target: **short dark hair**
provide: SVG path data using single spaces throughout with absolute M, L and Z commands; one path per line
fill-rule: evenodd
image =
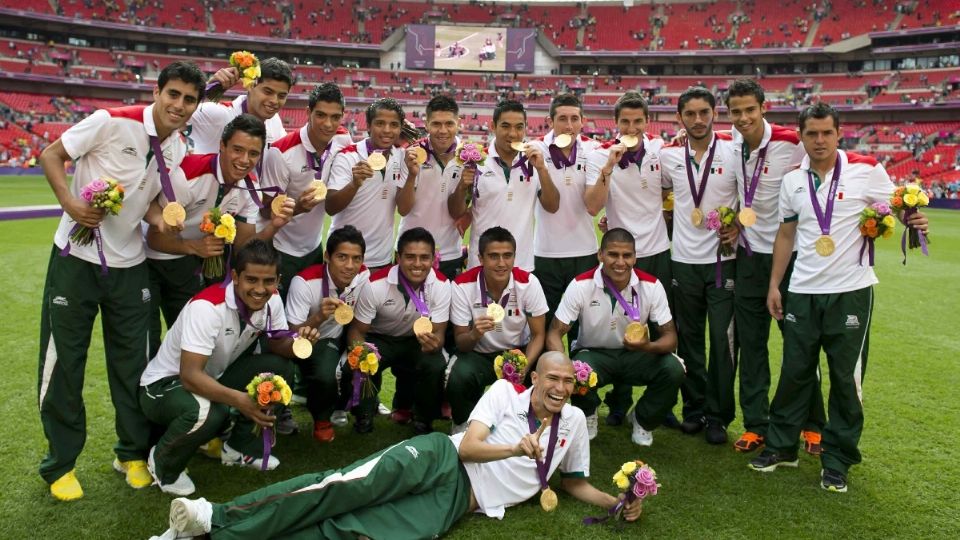
M 333 231 L 327 240 L 326 248 L 326 253 L 331 256 L 335 253 L 340 244 L 347 243 L 354 244 L 360 246 L 362 254 L 365 254 L 365 241 L 361 232 L 352 225 L 346 225 Z
M 602 237 L 600 245 L 600 251 L 607 249 L 609 243 L 617 242 L 618 243 L 627 243 L 635 247 L 635 239 L 632 233 L 623 228 L 617 228 L 609 229 Z
M 179 80 L 187 84 L 192 84 L 198 91 L 198 100 L 204 99 L 206 81 L 203 73 L 196 64 L 186 61 L 175 61 L 163 68 L 157 80 L 157 87 L 162 90 L 170 80 Z
M 286 83 L 289 87 L 293 87 L 295 82 L 294 75 L 288 63 L 275 57 L 271 57 L 260 62 L 261 75 L 257 83 L 267 80 L 274 80 Z
M 436 251 L 434 238 L 431 233 L 422 227 L 414 227 L 401 234 L 397 243 L 397 250 L 398 254 L 402 254 L 406 246 L 411 243 L 420 242 L 427 243 L 430 247 L 432 252 Z
M 555 116 L 557 108 L 565 106 L 576 107 L 580 110 L 581 117 L 583 108 L 581 100 L 575 95 L 571 93 L 562 93 L 555 96 L 551 101 L 549 112 L 549 117 L 552 121 Z
M 338 85 L 329 82 L 316 85 L 311 91 L 308 96 L 308 110 L 312 111 L 318 102 L 336 103 L 340 105 L 341 111 L 345 108 L 345 99 Z
M 235 133 L 238 131 L 244 132 L 253 137 L 259 137 L 261 141 L 261 150 L 265 146 L 267 138 L 266 130 L 264 122 L 252 114 L 244 113 L 236 117 L 226 124 L 221 135 L 221 143 L 226 145 Z
M 639 92 L 629 91 L 625 93 L 616 101 L 614 111 L 615 117 L 615 121 L 619 121 L 621 110 L 625 108 L 630 109 L 642 109 L 644 113 L 644 117 L 649 121 L 649 107 L 646 99 Z
M 425 110 L 426 117 L 429 119 L 432 113 L 441 111 L 446 112 L 452 112 L 455 116 L 459 116 L 459 107 L 456 101 L 450 96 L 441 94 L 433 97 L 427 104 Z
M 253 238 L 246 243 L 234 252 L 233 261 L 233 269 L 238 275 L 242 273 L 248 265 L 253 264 L 276 267 L 279 271 L 281 256 L 280 252 L 275 249 L 272 242 L 257 238 Z
M 479 255 L 483 254 L 490 243 L 495 242 L 506 242 L 510 243 L 516 252 L 516 242 L 515 238 L 510 231 L 505 228 L 498 226 L 494 226 L 484 231 L 479 238 L 478 245 Z
M 383 110 L 395 112 L 398 116 L 398 119 L 402 124 L 405 117 L 405 113 L 400 103 L 394 99 L 390 98 L 383 98 L 375 101 L 370 105 L 368 107 L 366 111 L 366 117 L 368 129 L 371 126 L 379 111 Z
M 753 79 L 745 78 L 734 81 L 728 88 L 725 103 L 729 107 L 731 97 L 739 97 L 754 96 L 759 105 L 763 105 L 765 98 L 764 90 L 758 82 Z
M 839 112 L 830 105 L 822 102 L 809 106 L 800 112 L 798 118 L 799 130 L 802 135 L 807 120 L 811 118 L 817 119 L 832 118 L 835 129 L 839 132 L 840 122 Z
M 506 99 L 508 100 L 502 100 L 498 102 L 493 112 L 493 121 L 495 125 L 499 120 L 501 115 L 505 112 L 518 112 L 522 114 L 525 122 L 527 117 L 524 105 L 518 101 Z
M 715 109 L 716 105 L 716 100 L 714 95 L 704 87 L 700 86 L 693 86 L 695 87 L 690 87 L 681 94 L 678 100 L 677 112 L 681 114 L 685 106 L 688 102 L 694 99 L 703 99 L 709 104 L 711 109 Z

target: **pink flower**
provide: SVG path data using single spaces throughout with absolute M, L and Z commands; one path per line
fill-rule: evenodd
M 505 378 L 512 376 L 516 374 L 516 369 L 513 364 L 509 362 L 505 362 L 502 367 L 502 371 Z
M 708 229 L 713 230 L 719 230 L 721 227 L 721 223 L 719 214 L 716 210 L 712 210 L 707 214 L 706 219 L 706 224 Z
M 652 471 L 648 467 L 644 466 L 637 470 L 635 477 L 638 483 L 642 483 L 646 485 L 655 484 L 655 477 Z
M 888 204 L 883 202 L 877 202 L 872 205 L 875 210 L 876 210 L 878 214 L 883 215 L 890 214 L 891 210 Z
M 647 494 L 647 490 L 645 485 L 637 481 L 633 486 L 632 490 L 634 495 L 639 499 L 643 499 Z

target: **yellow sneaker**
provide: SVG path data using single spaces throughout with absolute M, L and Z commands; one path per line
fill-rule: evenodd
M 50 485 L 50 493 L 57 499 L 63 501 L 70 501 L 82 498 L 83 492 L 81 485 L 76 477 L 74 469 L 63 475 Z
M 149 472 L 145 460 L 134 460 L 122 462 L 115 458 L 113 465 L 114 470 L 125 475 L 127 484 L 136 489 L 141 489 L 152 485 L 153 479 Z

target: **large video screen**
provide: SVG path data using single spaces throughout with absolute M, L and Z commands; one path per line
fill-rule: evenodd
M 487 71 L 492 72 L 533 72 L 534 58 L 536 30 L 475 26 L 454 26 L 410 25 L 406 37 L 406 68 L 411 69 Z

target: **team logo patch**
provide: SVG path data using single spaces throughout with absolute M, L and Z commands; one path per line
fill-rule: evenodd
M 406 444 L 405 449 L 414 457 L 412 458 L 417 459 L 419 457 L 419 453 L 417 449 L 414 447 Z
M 69 306 L 69 303 L 66 297 L 62 296 L 56 296 L 51 300 L 52 304 L 67 307 Z
M 735 283 L 735 279 L 726 279 L 724 283 L 724 289 L 727 290 L 734 290 Z
M 127 155 L 134 156 L 132 157 L 137 157 L 138 154 L 136 149 L 133 147 L 124 147 L 121 152 Z
M 396 302 L 392 299 L 388 299 L 384 302 L 384 306 L 392 306 L 396 304 Z
M 224 335 L 227 336 L 231 336 L 235 334 L 235 330 L 233 328 L 229 327 L 227 327 L 224 331 Z
M 794 314 L 790 313 L 787 313 L 785 317 L 785 321 L 790 322 L 796 322 L 796 318 Z
M 596 300 L 594 300 L 590 302 L 589 306 L 592 307 L 598 307 L 600 306 L 600 302 Z
M 141 290 L 142 298 L 142 303 L 146 303 L 150 302 L 151 298 L 150 288 L 144 288 Z
M 856 329 L 860 327 L 859 319 L 857 315 L 847 315 L 845 326 L 850 329 Z

